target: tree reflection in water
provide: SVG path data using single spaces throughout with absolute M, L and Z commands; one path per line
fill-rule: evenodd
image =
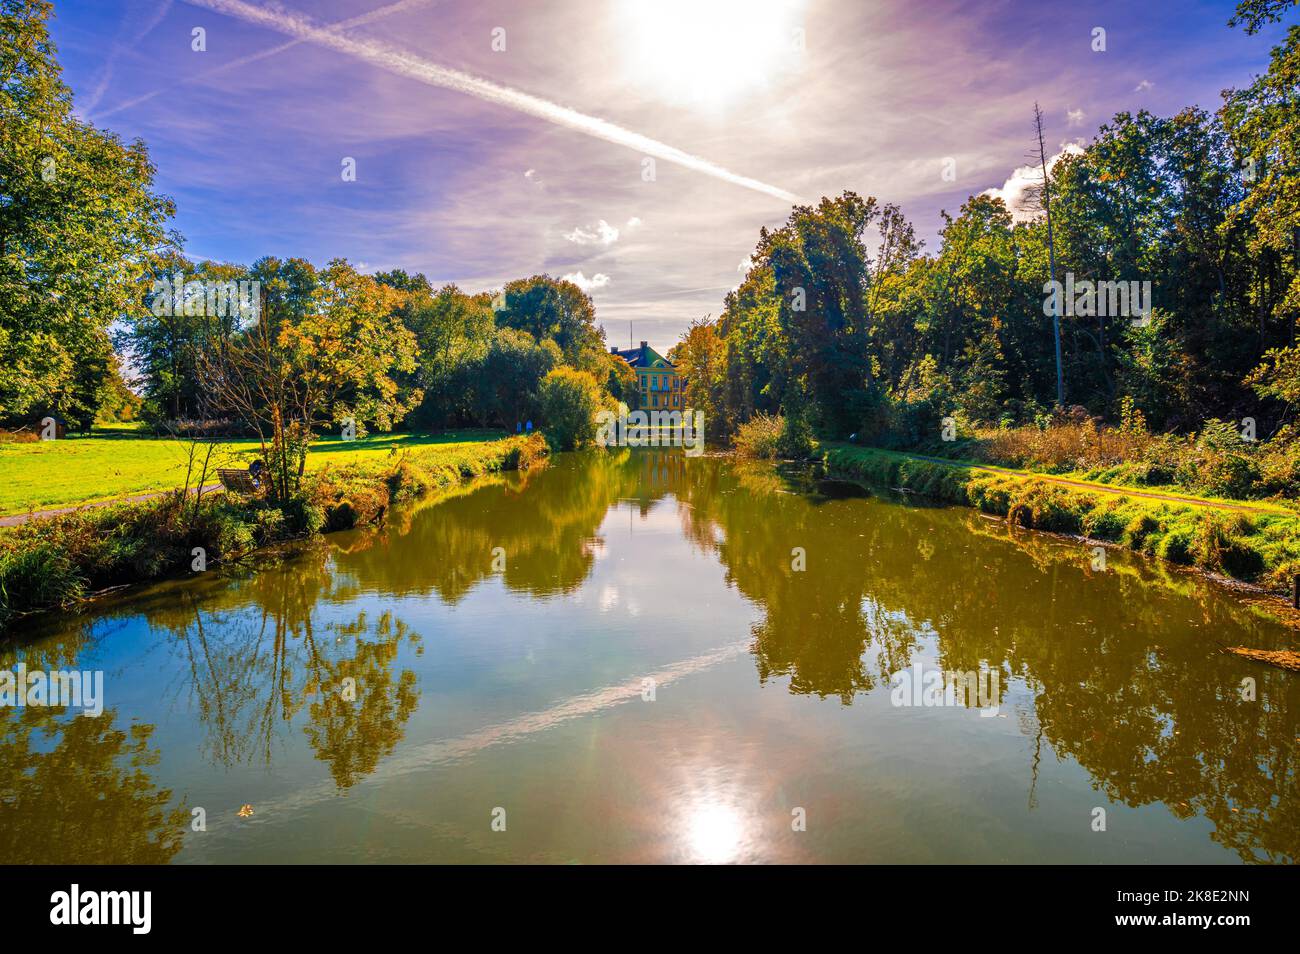
M 155 785 L 148 770 L 159 761 L 159 753 L 149 746 L 152 725 L 134 724 L 125 729 L 115 727 L 116 713 L 110 709 L 97 716 L 72 715 L 57 707 L 0 708 L 0 858 L 7 864 L 165 864 L 179 851 L 188 814 L 184 806 L 170 806 L 172 793 Z
M 844 707 L 889 688 L 890 676 L 924 657 L 946 671 L 997 670 L 1000 685 L 1014 688 L 1014 717 L 1027 737 L 1026 777 L 1052 758 L 1077 763 L 1106 798 L 1131 806 L 1162 804 L 1177 817 L 1203 816 L 1214 825 L 1213 839 L 1250 862 L 1300 860 L 1300 815 L 1296 760 L 1300 730 L 1300 680 L 1285 672 L 1220 654 L 1215 638 L 1272 649 L 1295 636 L 1276 621 L 1200 579 L 1113 555 L 1104 574 L 1090 571 L 1088 549 L 1009 528 L 974 513 L 885 498 L 837 499 L 796 473 L 666 451 L 615 451 L 565 456 L 543 471 L 492 478 L 432 504 L 397 512 L 384 529 L 338 534 L 294 558 L 232 581 L 213 574 L 155 588 L 96 618 L 101 633 L 115 614 L 145 614 L 181 662 L 182 686 L 205 729 L 204 754 L 217 765 L 271 763 L 285 729 L 296 721 L 341 792 L 372 773 L 397 746 L 420 699 L 415 676 L 400 660 L 422 651 L 422 640 L 392 615 L 347 614 L 354 600 L 433 597 L 452 606 L 494 577 L 510 592 L 543 601 L 580 590 L 605 545 L 601 529 L 655 508 L 672 507 L 691 548 L 717 558 L 726 578 L 759 611 L 750 646 L 758 681 Z M 51 722 L 7 712 L 0 755 L 4 789 L 0 812 L 60 812 L 59 805 L 91 805 L 77 778 L 103 775 L 119 803 L 120 832 L 100 839 L 93 821 L 72 813 L 49 820 L 51 829 L 101 845 L 106 857 L 166 857 L 179 840 L 165 835 L 167 793 L 153 792 L 145 775 L 147 726 L 116 734 L 105 723 L 83 718 Z M 76 659 L 86 637 L 64 631 L 28 649 L 29 665 Z M 38 728 L 61 738 L 48 755 L 27 738 Z M 1257 681 L 1257 701 L 1244 702 L 1238 689 L 1245 676 Z M 500 546 L 508 556 L 504 573 L 494 573 L 491 553 Z M 53 752 L 79 768 L 56 778 Z M 807 552 L 806 571 L 791 568 L 793 547 Z M 356 701 L 345 700 L 339 687 L 355 679 Z M 1031 779 L 1025 802 L 1035 809 Z
M 684 504 L 683 526 L 696 543 L 715 549 L 738 588 L 766 610 L 753 646 L 760 681 L 788 677 L 789 692 L 838 697 L 846 705 L 908 666 L 922 639 L 934 637 L 938 669 L 963 672 L 994 666 L 1004 687 L 1017 678 L 1033 697 L 1020 716 L 1027 732 L 1050 744 L 1058 759 L 1076 760 L 1108 798 L 1133 807 L 1162 802 L 1179 818 L 1202 814 L 1216 825 L 1215 839 L 1248 861 L 1293 862 L 1300 858 L 1300 803 L 1297 768 L 1300 737 L 1300 681 L 1286 672 L 1224 657 L 1213 638 L 1228 632 L 1251 645 L 1271 647 L 1288 636 L 1277 622 L 1232 599 L 1206 580 L 1113 557 L 1107 574 L 1090 571 L 1088 550 L 1024 531 L 1016 532 L 965 511 L 821 497 L 803 479 L 781 479 L 772 469 L 741 464 L 726 470 L 688 464 L 671 490 Z M 791 571 L 791 547 L 806 548 L 808 571 Z M 1257 681 L 1257 701 L 1242 701 L 1239 683 L 1247 676 Z
M 172 650 L 180 656 L 189 678 L 184 688 L 206 730 L 205 753 L 212 762 L 228 767 L 247 762 L 273 763 L 280 731 L 303 715 L 303 730 L 317 758 L 327 764 L 338 789 L 346 789 L 371 772 L 402 738 L 405 725 L 419 703 L 415 672 L 395 669 L 403 645 L 418 655 L 423 651 L 421 638 L 388 612 L 372 620 L 364 611 L 343 622 L 319 621 L 323 608 L 356 595 L 353 583 L 330 566 L 330 547 L 310 547 L 288 562 L 261 569 L 240 580 L 153 602 L 147 613 L 151 625 L 170 633 Z

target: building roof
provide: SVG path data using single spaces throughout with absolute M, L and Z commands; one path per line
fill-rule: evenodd
M 622 350 L 612 347 L 610 352 L 622 358 L 633 368 L 660 369 L 667 371 L 676 371 L 674 365 L 648 345 L 647 341 L 642 341 L 638 348 Z

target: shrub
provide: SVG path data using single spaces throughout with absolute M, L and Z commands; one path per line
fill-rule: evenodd
M 1156 549 L 1156 555 L 1160 558 L 1177 564 L 1189 564 L 1193 563 L 1192 547 L 1193 543 L 1193 535 L 1189 530 L 1182 528 L 1177 528 L 1172 530 L 1161 539 Z
M 803 414 L 788 414 L 784 419 L 777 442 L 777 451 L 783 459 L 807 459 L 813 454 L 812 430 Z
M 555 447 L 562 450 L 576 449 L 594 443 L 597 427 L 596 415 L 602 408 L 603 394 L 593 374 L 566 367 L 559 367 L 549 372 L 540 384 L 539 395 L 541 414 L 546 435 Z
M 252 525 L 249 521 L 247 508 L 222 499 L 208 508 L 196 528 L 195 536 L 212 550 L 211 555 L 219 560 L 231 558 L 254 549 L 256 544 Z
M 297 495 L 282 506 L 286 529 L 291 533 L 298 535 L 311 535 L 320 531 L 325 523 L 324 511 L 304 495 Z
M 270 507 L 254 511 L 254 535 L 258 545 L 264 545 L 274 542 L 283 538 L 286 531 L 286 524 L 284 512 L 277 508 Z
M 1217 513 L 1208 515 L 1200 521 L 1191 541 L 1191 550 L 1198 564 L 1211 569 L 1217 569 L 1241 580 L 1254 580 L 1264 569 L 1264 562 L 1261 554 L 1246 539 L 1255 533 L 1255 527 L 1247 517 L 1241 514 L 1226 516 Z
M 1160 523 L 1152 513 L 1143 511 L 1136 514 L 1125 527 L 1122 536 L 1123 542 L 1132 549 L 1142 549 L 1147 537 L 1159 531 Z
M 1196 475 L 1187 481 L 1188 485 L 1214 496 L 1239 499 L 1250 497 L 1261 478 L 1261 473 L 1255 462 L 1240 454 L 1224 453 L 1212 455 L 1201 467 L 1196 468 Z
M 355 527 L 358 521 L 357 512 L 351 501 L 344 499 L 325 507 L 325 524 L 327 529 L 331 531 L 345 530 Z
M 1101 540 L 1114 541 L 1120 540 L 1124 534 L 1127 524 L 1127 520 L 1120 501 L 1108 501 L 1088 512 L 1083 521 L 1083 533 L 1088 537 Z
M 759 412 L 739 427 L 733 439 L 733 445 L 736 453 L 743 457 L 757 459 L 776 459 L 780 454 L 781 440 L 784 427 L 784 418 Z

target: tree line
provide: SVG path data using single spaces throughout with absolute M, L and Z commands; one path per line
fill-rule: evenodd
M 497 293 L 468 294 L 451 284 L 437 289 L 422 275 L 395 270 L 367 276 L 341 258 L 319 268 L 300 258 L 263 257 L 249 266 L 187 259 L 181 236 L 168 228 L 175 204 L 154 189 L 155 170 L 143 141 L 128 143 L 77 118 L 46 27 L 53 8 L 47 0 L 0 0 L 0 401 L 0 425 L 29 428 L 48 414 L 83 430 L 129 403 L 146 422 L 175 429 L 235 428 L 290 442 L 339 426 L 387 431 L 400 423 L 423 428 L 475 425 L 509 428 L 545 416 L 580 415 L 636 386 L 630 368 L 607 353 L 590 298 L 572 283 L 541 275 L 510 282 Z
M 1170 118 L 1125 111 L 1100 128 L 1092 141 L 1054 162 L 1042 190 L 1053 218 L 1016 214 L 995 194 L 974 195 L 942 224 L 937 250 L 927 251 L 899 206 L 849 192 L 793 209 L 784 226 L 761 229 L 748 273 L 717 316 L 694 322 L 670 354 L 687 378 L 687 404 L 704 411 L 714 436 L 728 435 L 758 414 L 782 415 L 793 446 L 816 434 L 904 443 L 929 436 L 945 415 L 976 425 L 1044 424 L 1056 406 L 1057 357 L 1044 292 L 1053 271 L 1075 287 L 1115 282 L 1150 288 L 1150 307 L 1139 319 L 1098 307 L 1105 295 L 1072 301 L 1060 324 L 1064 401 L 1106 418 L 1136 413 L 1157 429 L 1187 433 L 1209 419 L 1257 418 L 1264 436 L 1294 437 L 1293 409 L 1300 398 L 1300 177 L 1299 26 L 1291 26 L 1262 76 L 1226 93 L 1217 112 L 1188 107 Z M 169 223 L 174 203 L 155 192 L 148 150 L 76 118 L 46 27 L 48 0 L 0 0 L 0 422 L 12 428 L 52 414 L 82 425 L 131 402 L 149 422 L 221 422 L 294 440 L 324 428 L 515 426 L 527 420 L 563 419 L 569 445 L 588 433 L 583 418 L 603 403 L 632 397 L 636 379 L 625 363 L 609 355 L 589 297 L 571 283 L 540 275 L 507 283 L 499 292 L 471 294 L 398 269 L 367 276 L 341 258 L 319 268 L 302 259 L 265 257 L 249 265 L 189 261 Z M 1296 0 L 1245 0 L 1232 22 L 1252 33 L 1288 14 Z M 256 289 L 238 308 L 212 308 L 212 287 Z
M 905 444 L 936 435 L 944 415 L 977 425 L 1042 424 L 1055 411 L 1057 365 L 1047 284 L 1054 256 L 1056 277 L 1083 291 L 1063 309 L 1061 366 L 1065 403 L 1113 421 L 1134 410 L 1157 429 L 1188 433 L 1208 419 L 1257 418 L 1264 433 L 1295 438 L 1293 412 L 1300 397 L 1300 267 L 1300 26 L 1291 26 L 1264 73 L 1244 88 L 1228 90 L 1216 113 L 1190 106 L 1171 117 L 1122 112 L 1100 128 L 1092 141 L 1052 163 L 1037 199 L 1050 201 L 1052 233 L 1043 214 L 1016 215 L 996 194 L 973 195 L 954 216 L 944 213 L 937 250 L 927 251 L 898 206 L 848 192 L 793 211 L 782 227 L 762 230 L 743 283 L 726 297 L 720 316 L 695 321 L 671 354 L 688 377 L 688 404 L 705 410 L 717 434 L 730 433 L 759 413 L 785 416 L 786 428 Z M 1253 32 L 1288 13 L 1295 0 L 1252 0 L 1241 5 L 1233 22 Z M 1143 314 L 1113 314 L 1106 304 L 1119 284 L 1150 290 L 1150 308 Z

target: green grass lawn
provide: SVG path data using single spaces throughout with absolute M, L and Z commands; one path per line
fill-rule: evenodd
M 188 442 L 151 436 L 132 425 L 116 425 L 96 430 L 91 436 L 22 444 L 0 443 L 0 516 L 174 489 L 184 482 Z M 504 436 L 496 431 L 467 430 L 434 434 L 373 434 L 355 441 L 343 441 L 336 437 L 325 437 L 313 444 L 307 460 L 307 470 L 317 470 L 327 465 L 384 457 L 395 447 L 403 449 L 482 442 Z M 241 439 L 222 444 L 210 467 L 244 467 L 260 453 L 257 441 Z

